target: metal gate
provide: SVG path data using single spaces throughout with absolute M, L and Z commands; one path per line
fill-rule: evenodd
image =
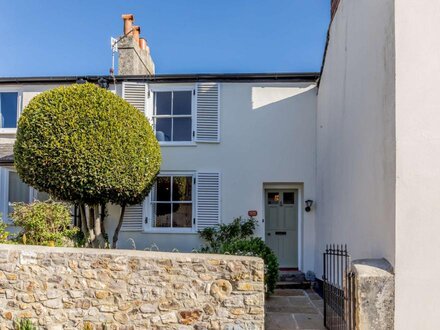
M 347 245 L 334 245 L 327 245 L 323 257 L 323 267 L 324 271 L 323 280 L 324 310 L 324 325 L 327 329 L 355 330 L 355 286 L 354 275 L 351 269 L 351 260 L 347 250 Z

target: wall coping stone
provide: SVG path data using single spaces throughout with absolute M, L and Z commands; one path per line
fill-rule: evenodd
M 354 260 L 352 263 L 353 270 L 357 276 L 362 277 L 379 277 L 386 276 L 384 277 L 394 276 L 394 271 L 392 266 L 384 257 L 379 259 L 362 259 Z
M 0 250 L 17 251 L 24 252 L 22 251 L 41 253 L 64 253 L 83 254 L 85 253 L 89 255 L 95 254 L 100 256 L 107 255 L 116 255 L 128 257 L 137 257 L 157 259 L 174 259 L 178 260 L 185 259 L 200 259 L 207 260 L 211 259 L 230 260 L 237 260 L 237 258 L 244 261 L 261 261 L 262 259 L 258 257 L 248 256 L 215 254 L 203 253 L 194 253 L 172 252 L 149 251 L 122 249 L 105 249 L 83 248 L 53 247 L 29 245 L 0 244 Z

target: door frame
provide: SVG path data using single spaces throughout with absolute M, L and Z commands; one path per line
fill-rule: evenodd
M 297 249 L 298 257 L 298 270 L 302 271 L 303 267 L 303 184 L 295 183 L 263 183 L 263 213 L 264 217 L 263 236 L 265 242 L 266 240 L 266 225 L 265 221 L 266 207 L 266 199 L 267 191 L 276 189 L 283 190 L 298 190 L 298 227 L 297 231 L 298 235 L 298 245 Z

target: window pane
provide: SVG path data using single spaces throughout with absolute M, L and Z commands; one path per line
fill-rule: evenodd
M 274 204 L 278 204 L 280 200 L 280 196 L 278 192 L 272 193 L 274 192 L 270 192 L 269 194 L 268 192 L 268 203 L 269 205 Z
M 171 225 L 171 204 L 163 203 L 156 203 L 158 204 L 153 204 L 153 213 L 155 217 L 155 221 L 153 222 L 156 228 L 157 227 L 170 227 Z
M 153 200 L 156 201 L 170 201 L 171 195 L 171 178 L 169 177 L 161 176 L 157 178 L 156 185 L 155 193 L 153 196 Z
M 156 99 L 156 115 L 171 115 L 171 99 L 172 93 L 170 92 L 157 92 L 155 93 Z
M 191 228 L 192 226 L 192 204 L 183 204 L 179 203 L 173 205 L 173 227 L 186 228 Z
M 174 118 L 173 121 L 173 140 L 176 141 L 191 141 L 192 130 L 191 123 L 191 118 Z
M 160 141 L 171 141 L 171 118 L 156 118 L 156 138 Z
M 188 176 L 183 176 L 179 177 L 173 177 L 173 201 L 192 201 L 192 177 Z
M 46 201 L 50 199 L 50 195 L 49 194 L 45 192 L 37 191 L 36 198 L 39 201 Z
M 177 91 L 179 92 L 174 92 L 173 101 L 173 115 L 191 115 L 191 108 L 192 92 L 190 91 Z
M 29 186 L 21 181 L 21 180 L 16 172 L 9 172 L 9 176 L 8 199 L 8 213 L 13 211 L 12 207 L 12 203 L 19 202 L 29 203 Z
M 283 195 L 283 203 L 286 204 L 294 204 L 295 202 L 294 203 L 295 198 L 294 197 L 294 193 L 292 192 L 284 192 Z
M 17 103 L 18 93 L 0 93 L 0 104 L 1 124 L 0 122 L 2 128 L 16 128 L 17 118 Z

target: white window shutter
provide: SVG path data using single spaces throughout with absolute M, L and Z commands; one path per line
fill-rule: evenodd
M 198 83 L 196 90 L 196 136 L 195 140 L 198 142 L 219 143 L 220 139 L 220 101 L 219 103 L 220 96 L 219 83 L 205 82 L 203 83 Z
M 197 195 L 196 213 L 197 227 L 198 231 L 208 227 L 217 226 L 220 222 L 220 173 L 216 172 L 198 172 L 196 177 Z
M 122 87 L 122 98 L 123 98 L 132 105 L 144 113 L 146 112 L 147 85 L 147 84 L 143 83 L 133 82 L 123 82 Z
M 29 103 L 33 98 L 39 94 L 41 93 L 39 92 L 23 92 L 22 97 L 22 109 L 24 109 Z
M 143 204 L 138 204 L 134 205 L 126 206 L 125 212 L 122 225 L 121 227 L 121 231 L 126 232 L 133 232 L 142 231 L 143 229 Z

